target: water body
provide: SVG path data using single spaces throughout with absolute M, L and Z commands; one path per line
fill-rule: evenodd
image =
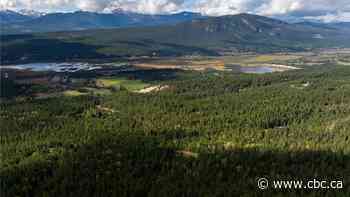
M 275 69 L 271 67 L 261 66 L 263 67 L 240 67 L 240 71 L 243 73 L 261 74 L 267 73 L 271 73 L 275 72 Z
M 257 74 L 271 73 L 276 72 L 275 68 L 267 66 L 247 66 L 233 65 L 229 65 L 225 68 L 228 69 L 234 72 L 244 73 Z
M 0 68 L 15 69 L 22 70 L 41 71 L 45 71 L 64 72 L 72 72 L 83 71 L 81 70 L 87 71 L 100 69 L 103 67 L 94 64 L 84 63 L 32 63 L 28 64 L 12 65 L 5 66 L 1 66 Z

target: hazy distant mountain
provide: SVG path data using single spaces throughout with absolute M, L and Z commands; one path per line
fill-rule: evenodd
M 349 29 L 350 27 L 350 22 L 327 22 L 322 21 L 324 20 L 316 19 L 307 19 L 298 17 L 288 16 L 278 16 L 278 19 L 281 20 L 285 21 L 292 24 L 296 24 L 305 26 L 318 27 L 322 28 L 326 28 L 335 29 L 333 28 L 342 29 Z
M 325 43 L 331 43 L 348 38 L 346 34 L 338 30 L 324 27 L 307 26 L 291 24 L 278 20 L 257 15 L 243 14 L 238 15 L 215 17 L 194 20 L 170 26 L 166 26 L 153 28 L 145 28 L 133 30 L 128 36 L 125 31 L 129 32 L 132 30 L 113 30 L 112 36 L 109 41 L 118 40 L 139 40 L 144 39 L 141 43 L 146 44 L 150 40 L 154 40 L 166 43 L 170 43 L 194 46 L 209 49 L 216 51 L 245 50 L 259 51 L 280 50 L 297 50 L 304 47 L 306 48 L 315 46 Z M 90 35 L 95 38 L 100 38 L 98 30 L 95 34 Z
M 294 24 L 308 27 L 322 28 L 331 29 L 335 29 L 337 28 L 332 25 L 333 24 L 319 22 L 303 21 L 304 22 L 299 22 Z
M 337 30 L 337 29 L 341 31 L 350 31 L 350 22 L 342 22 L 326 23 L 318 22 L 304 21 L 306 22 L 295 23 L 295 24 L 307 27 L 312 27 L 321 28 Z
M 117 9 L 109 13 L 99 13 L 80 11 L 68 13 L 52 13 L 48 14 L 31 10 L 21 10 L 17 12 L 8 10 L 4 11 L 0 11 L 0 22 L 3 23 L 1 33 L 4 34 L 12 34 L 25 33 L 44 32 L 67 31 L 72 31 L 94 29 L 107 29 L 114 28 L 137 27 L 167 25 L 175 24 L 199 19 L 216 18 L 212 17 L 204 16 L 198 13 L 184 12 L 168 15 L 153 15 L 141 14 L 123 10 L 121 9 Z M 281 18 L 286 21 L 294 21 L 293 24 L 297 24 L 299 26 L 330 29 L 339 28 L 343 29 L 345 28 L 350 29 L 349 23 L 323 23 L 319 21 L 309 21 L 311 20 L 296 21 L 292 18 Z
M 43 15 L 43 16 L 22 22 L 17 22 L 6 25 L 3 26 L 3 33 L 21 33 L 42 32 L 65 31 L 71 31 L 91 29 L 110 28 L 132 27 L 147 26 L 154 26 L 164 24 L 173 24 L 181 22 L 188 21 L 195 19 L 204 18 L 201 14 L 185 12 L 169 15 L 149 15 L 141 14 L 120 10 L 116 10 L 113 12 L 108 14 L 104 13 L 98 13 L 78 11 L 73 13 L 54 13 Z
M 335 23 L 331 24 L 333 27 L 346 29 L 350 30 L 350 22 L 337 22 L 339 23 Z
M 32 19 L 32 17 L 21 14 L 20 13 L 9 10 L 0 10 L 0 24 L 10 23 L 14 23 L 27 21 Z
M 84 59 L 112 57 L 151 56 L 171 56 L 201 54 L 204 55 L 217 55 L 225 53 L 238 52 L 264 52 L 301 51 L 312 48 L 329 47 L 337 47 L 350 46 L 349 34 L 345 31 L 338 29 L 325 28 L 299 24 L 290 24 L 282 21 L 255 15 L 242 14 L 231 16 L 214 17 L 203 19 L 198 19 L 171 25 L 167 25 L 147 27 L 94 30 L 60 32 L 41 34 L 13 35 L 3 36 L 4 46 L 2 52 L 2 61 L 7 62 L 17 61 L 24 59 L 27 61 L 58 61 L 74 59 Z M 87 13 L 79 13 L 84 16 L 91 15 L 93 19 L 96 19 L 95 14 Z M 60 18 L 64 21 L 64 17 Z

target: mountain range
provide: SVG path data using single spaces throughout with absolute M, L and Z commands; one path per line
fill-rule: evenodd
M 291 24 L 278 20 L 256 15 L 240 14 L 236 15 L 204 18 L 192 19 L 188 21 L 156 26 L 136 26 L 125 28 L 103 29 L 92 29 L 81 31 L 69 31 L 15 35 L 1 35 L 3 44 L 1 58 L 3 63 L 39 61 L 64 61 L 87 59 L 96 59 L 139 56 L 170 56 L 193 55 L 215 55 L 228 54 L 236 52 L 262 52 L 303 51 L 315 48 L 330 47 L 350 47 L 350 30 L 343 26 L 339 27 L 335 25 L 331 27 L 312 23 L 305 23 Z M 96 16 L 95 14 L 79 12 L 77 14 Z M 182 19 L 187 17 L 185 13 L 176 15 Z M 47 14 L 44 18 L 40 16 L 39 21 L 48 17 L 53 17 Z M 61 21 L 65 21 L 62 15 Z M 109 21 L 103 21 L 106 25 Z
M 109 13 L 100 13 L 79 11 L 63 13 L 44 13 L 31 10 L 21 10 L 17 12 L 9 10 L 0 11 L 0 24 L 2 25 L 1 34 L 17 34 L 26 33 L 45 32 L 68 31 L 75 31 L 93 29 L 109 29 L 114 28 L 137 27 L 167 25 L 175 24 L 189 21 L 197 19 L 206 19 L 214 17 L 205 16 L 198 13 L 188 12 L 183 12 L 167 15 L 150 15 L 131 12 L 119 9 Z M 317 21 L 310 21 L 306 20 L 304 21 L 293 22 L 293 24 L 297 24 L 305 26 L 334 29 L 334 28 L 341 29 L 350 29 L 350 22 L 324 23 Z
M 12 23 L 22 22 L 27 21 L 33 19 L 31 16 L 29 16 L 22 14 L 18 12 L 16 12 L 9 10 L 2 10 L 4 11 L 0 11 L 0 24 L 2 25 Z
M 111 13 L 100 13 L 80 11 L 65 13 L 54 13 L 46 14 L 34 12 L 25 12 L 19 13 L 11 11 L 6 11 L 0 12 L 0 18 L 3 25 L 2 28 L 2 33 L 5 34 L 31 33 L 38 32 L 68 31 L 67 30 L 73 31 L 91 29 L 101 29 L 118 28 L 129 27 L 152 26 L 167 24 L 173 24 L 206 17 L 201 15 L 201 14 L 189 12 L 184 12 L 167 15 L 149 15 L 130 12 L 120 10 L 116 10 Z

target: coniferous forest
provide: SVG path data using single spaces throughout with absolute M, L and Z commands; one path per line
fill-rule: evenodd
M 348 196 L 350 192 L 350 141 L 349 137 L 350 121 L 350 71 L 347 65 L 306 66 L 301 70 L 264 74 L 249 74 L 209 70 L 200 72 L 194 71 L 175 70 L 171 79 L 137 79 L 146 83 L 154 83 L 166 85 L 164 90 L 142 94 L 129 91 L 127 87 L 121 87 L 109 94 L 86 94 L 71 96 L 62 96 L 43 99 L 3 99 L 1 105 L 0 117 L 1 143 L 1 156 L 0 171 L 2 196 L 129 196 L 296 196 Z M 341 180 L 345 183 L 342 189 L 324 190 L 309 190 L 305 189 L 287 190 L 270 189 L 263 191 L 258 189 L 256 180 L 262 177 L 281 180 L 298 179 Z M 8 91 L 11 85 L 7 84 Z
M 0 197 L 285 197 L 350 197 L 350 0 L 143 0 L 0 0 Z

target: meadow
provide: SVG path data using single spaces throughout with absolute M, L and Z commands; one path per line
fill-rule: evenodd
M 350 70 L 348 66 L 332 62 L 310 66 L 302 66 L 302 70 L 256 75 L 214 70 L 199 71 L 185 70 L 173 70 L 175 78 L 157 79 L 149 78 L 135 74 L 133 83 L 127 78 L 113 77 L 96 79 L 104 88 L 121 85 L 126 87 L 107 94 L 91 94 L 81 95 L 76 92 L 66 92 L 69 96 L 21 101 L 7 100 L 0 105 L 1 156 L 0 171 L 2 196 L 157 196 L 333 196 L 348 196 L 350 192 L 350 148 L 349 144 L 350 114 Z M 323 180 L 342 180 L 345 184 L 343 189 L 315 190 L 300 189 L 292 190 L 280 190 L 276 189 L 258 190 L 257 179 L 262 177 L 270 179 Z M 262 61 L 275 64 L 281 61 L 289 65 L 297 65 L 313 61 L 312 57 L 298 58 L 272 59 L 266 56 L 256 58 L 253 62 Z M 154 83 L 168 85 L 167 89 L 146 94 L 140 94 L 132 91 Z M 156 76 L 167 72 L 162 69 L 157 69 L 148 74 Z
M 98 78 L 96 81 L 97 86 L 105 88 L 118 88 L 120 89 L 122 87 L 128 90 L 129 91 L 135 91 L 143 89 L 148 86 L 150 85 L 140 80 L 130 80 L 123 78 L 116 78 L 110 77 L 108 78 Z

